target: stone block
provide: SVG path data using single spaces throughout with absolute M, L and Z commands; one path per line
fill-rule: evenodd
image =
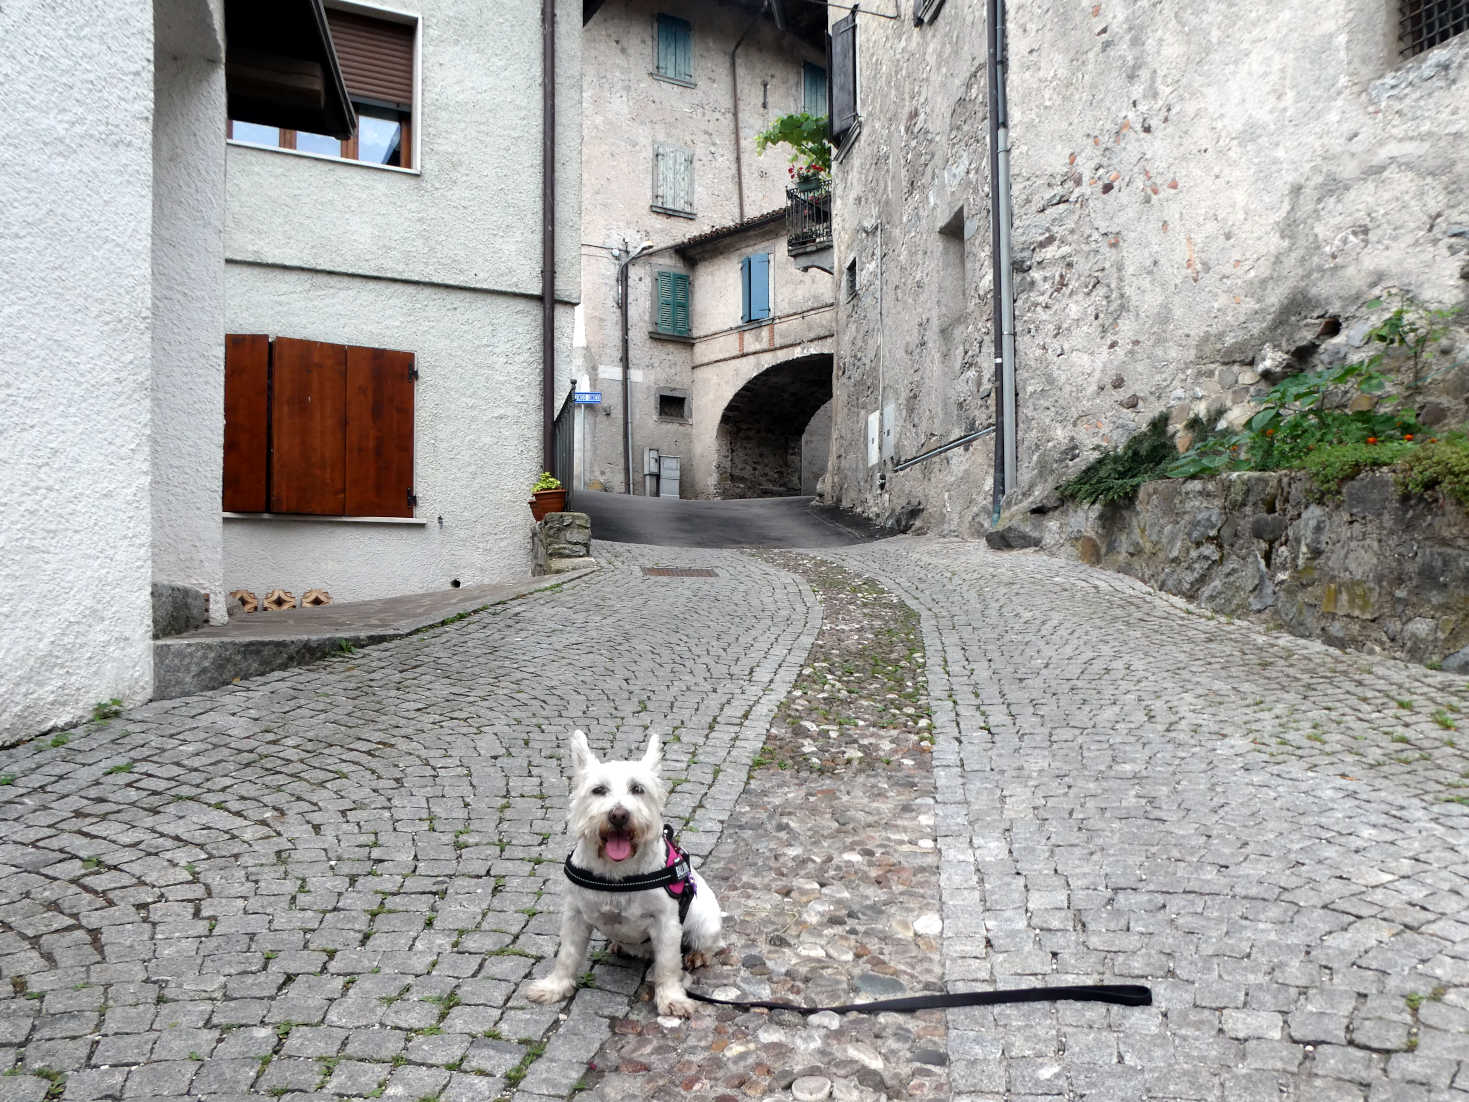
M 1346 506 L 1349 512 L 1355 515 L 1379 515 L 1385 512 L 1397 495 L 1389 476 L 1374 472 L 1362 475 L 1345 484 L 1342 491 Z
M 1286 531 L 1287 523 L 1286 517 L 1280 514 L 1258 514 L 1251 520 L 1251 535 L 1256 539 L 1272 544 L 1279 540 Z
M 986 544 L 992 549 L 1005 550 L 1031 548 L 1039 546 L 1041 541 L 1038 537 L 1014 525 L 1010 525 L 1005 527 L 991 530 L 985 534 Z
M 153 630 L 153 639 L 183 634 L 207 623 L 209 616 L 209 594 L 193 587 L 174 583 L 154 582 L 151 587 Z

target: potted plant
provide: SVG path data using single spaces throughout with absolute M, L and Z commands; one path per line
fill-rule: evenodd
M 532 487 L 532 497 L 529 502 L 534 518 L 539 523 L 548 513 L 565 511 L 566 491 L 559 480 L 549 472 L 542 472 Z
M 828 124 L 825 116 L 814 116 L 803 112 L 780 116 L 756 137 L 757 154 L 762 154 L 770 144 L 789 145 L 792 150 L 788 172 L 797 191 L 813 191 L 826 186 L 829 181 L 832 147 L 828 139 Z

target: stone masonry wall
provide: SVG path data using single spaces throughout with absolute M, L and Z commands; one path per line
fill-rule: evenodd
M 1165 480 L 1144 484 L 1133 507 L 1073 506 L 1031 516 L 1025 526 L 1040 537 L 1043 550 L 1120 572 L 1224 614 L 1253 619 L 1344 648 L 1389 654 L 1458 671 L 1469 671 L 1469 513 L 1456 503 L 1435 496 L 1399 495 L 1390 473 L 1370 472 L 1344 485 L 1340 501 L 1322 501 L 1308 476 L 1295 472 L 1243 473 L 1205 480 Z
M 1191 414 L 1238 421 L 1271 378 L 1357 352 L 1366 328 L 1382 316 L 1366 304 L 1396 291 L 1433 307 L 1469 306 L 1469 181 L 1462 154 L 1469 136 L 1469 33 L 1405 61 L 1397 55 L 1395 4 L 1374 0 L 1184 5 L 1157 0 L 1009 4 L 1007 33 L 1017 357 L 1019 479 L 1004 503 L 1007 512 L 1028 504 L 1167 410 L 1176 428 Z M 834 168 L 836 267 L 840 277 L 854 261 L 855 295 L 840 288 L 830 490 L 839 503 L 886 522 L 917 515 L 919 528 L 974 536 L 989 526 L 993 444 L 985 440 L 896 473 L 892 463 L 994 418 L 984 4 L 947 5 L 925 26 L 862 16 L 857 38 L 860 133 Z M 1456 381 L 1447 377 L 1444 420 L 1464 418 L 1462 338 Z M 871 417 L 884 410 L 877 456 L 868 449 Z

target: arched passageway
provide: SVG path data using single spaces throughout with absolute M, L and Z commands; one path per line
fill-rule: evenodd
M 826 353 L 782 362 L 753 377 L 730 399 L 721 416 L 716 439 L 715 492 L 721 498 L 781 497 L 814 492 L 815 479 L 825 470 L 829 434 L 829 417 L 813 425 L 813 417 L 830 402 L 832 394 L 832 357 Z M 828 426 L 825 432 L 817 431 L 822 423 Z

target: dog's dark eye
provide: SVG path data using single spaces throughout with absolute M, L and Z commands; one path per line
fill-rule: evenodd
M 608 789 L 606 785 L 597 785 L 591 789 L 591 793 L 596 796 L 604 796 L 608 793 Z
M 640 795 L 644 794 L 644 787 L 638 783 L 633 783 L 629 785 L 629 792 L 634 795 Z

